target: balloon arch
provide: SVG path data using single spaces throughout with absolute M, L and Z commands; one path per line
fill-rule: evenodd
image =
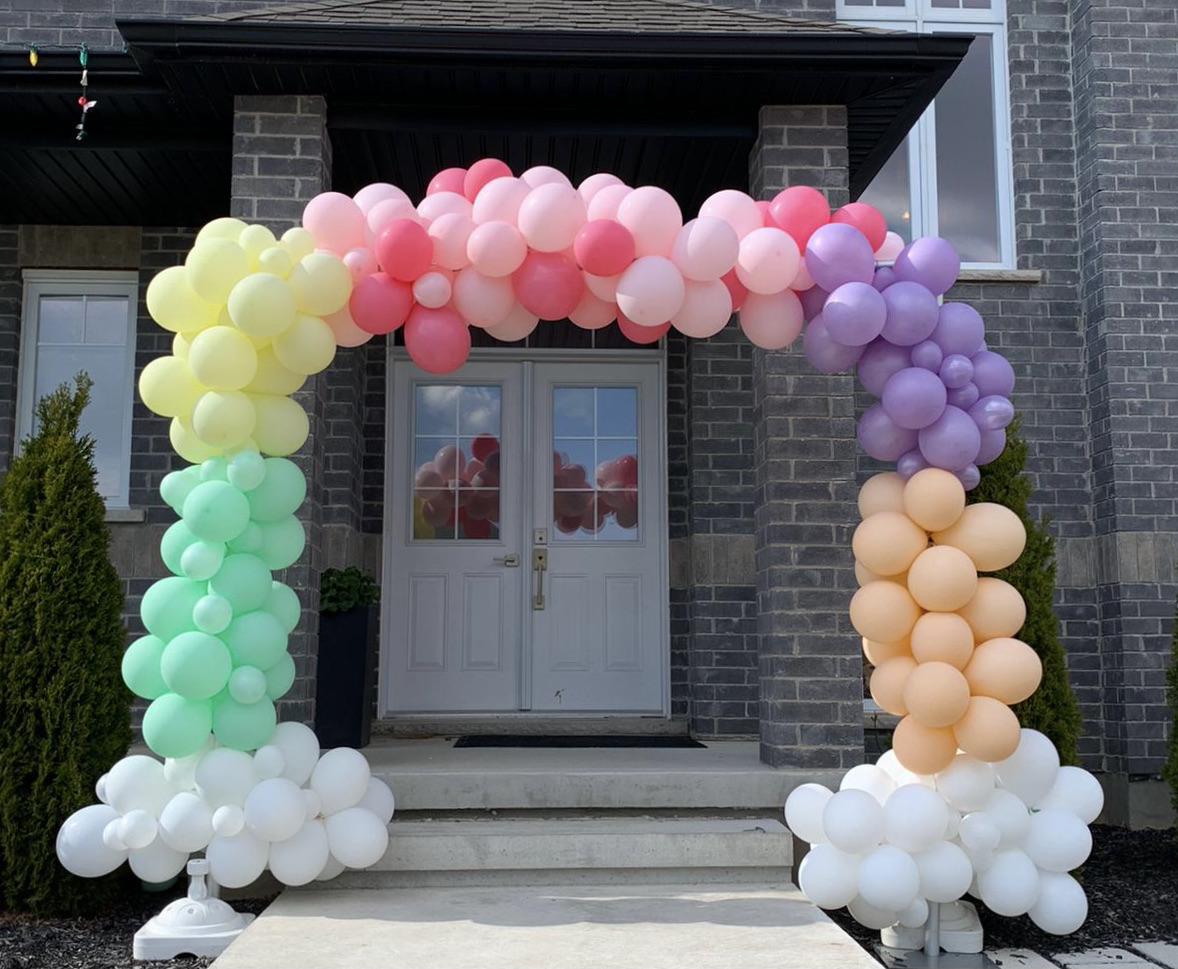
M 145 367 L 138 386 L 145 405 L 171 421 L 171 443 L 189 466 L 162 479 L 161 495 L 180 517 L 160 543 L 170 575 L 147 590 L 140 611 L 148 633 L 127 648 L 122 671 L 130 690 L 148 701 L 143 738 L 159 757 L 125 757 L 97 782 L 99 800 L 67 819 L 57 840 L 60 860 L 78 875 L 98 876 L 126 861 L 141 879 L 160 883 L 182 871 L 190 853 L 205 851 L 215 880 L 229 888 L 249 884 L 267 868 L 285 884 L 300 885 L 373 864 L 385 852 L 394 797 L 354 749 L 321 752 L 315 734 L 300 723 L 277 723 L 275 702 L 291 688 L 296 671 L 286 645 L 302 609 L 296 593 L 272 576 L 300 558 L 306 536 L 295 514 L 307 493 L 304 474 L 288 458 L 308 439 L 308 417 L 291 395 L 344 348 L 402 328 L 407 352 L 424 371 L 448 374 L 467 361 L 473 325 L 506 342 L 523 339 L 545 320 L 597 329 L 615 322 L 631 342 L 652 343 L 671 329 L 704 339 L 726 327 L 735 311 L 747 339 L 765 350 L 781 350 L 801 335 L 804 354 L 823 373 L 855 370 L 864 389 L 880 399 L 859 418 L 858 439 L 868 455 L 897 466 L 862 486 L 853 548 L 860 587 L 849 608 L 873 671 L 871 695 L 900 720 L 891 753 L 848 772 L 838 793 L 807 783 L 791 794 L 785 812 L 792 831 L 815 845 L 800 869 L 801 888 L 820 907 L 847 906 L 866 926 L 920 925 L 932 903 L 974 894 L 1000 915 L 1027 913 L 1049 932 L 1074 932 L 1087 914 L 1084 892 L 1068 873 L 1086 858 L 1102 795 L 1091 774 L 1060 764 L 1049 740 L 1020 726 L 1010 707 L 1035 691 L 1043 672 L 1035 652 L 1018 638 L 1026 607 L 1014 587 L 988 575 L 1018 559 L 1027 538 L 1016 514 L 996 504 L 965 504 L 983 465 L 1001 454 L 1012 413 L 1012 366 L 985 345 L 982 319 L 970 305 L 939 300 L 958 279 L 959 256 L 945 239 L 924 238 L 905 245 L 872 206 L 854 202 L 833 212 L 817 190 L 792 186 L 766 203 L 735 190 L 717 192 L 686 224 L 673 197 L 658 187 L 631 188 L 611 174 L 594 174 L 576 188 L 555 168 L 533 167 L 517 178 L 503 161 L 486 159 L 437 174 L 419 205 L 389 183 L 368 185 L 352 197 L 329 191 L 308 202 L 300 226 L 276 238 L 267 228 L 224 217 L 203 227 L 183 265 L 165 269 L 147 287 L 147 310 L 173 337 L 172 352 Z M 494 446 L 481 455 L 454 455 L 418 472 L 419 494 L 441 516 L 465 516 L 491 481 Z

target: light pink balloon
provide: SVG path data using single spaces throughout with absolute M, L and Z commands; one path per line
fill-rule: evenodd
M 706 281 L 685 280 L 685 293 L 682 308 L 670 319 L 675 328 L 689 337 L 700 338 L 710 337 L 724 328 L 732 316 L 732 302 L 730 292 L 721 280 Z
M 474 202 L 472 216 L 475 222 L 481 224 L 494 221 L 504 222 L 515 226 L 520 206 L 531 190 L 529 186 L 518 178 L 505 176 L 491 180 L 479 192 Z
M 569 315 L 570 321 L 582 328 L 588 330 L 600 329 L 610 324 L 618 317 L 618 307 L 613 303 L 600 299 L 587 289 L 579 304 Z
M 476 227 L 472 220 L 459 214 L 443 214 L 429 224 L 427 231 L 434 243 L 434 262 L 441 267 L 454 271 L 464 268 L 471 263 L 467 251 L 469 238 Z
M 540 185 L 531 191 L 520 206 L 518 214 L 518 229 L 530 247 L 540 252 L 560 252 L 572 246 L 578 232 L 586 221 L 586 204 L 578 192 L 569 185 L 557 182 L 549 182 Z
M 338 347 L 355 347 L 366 343 L 375 335 L 358 327 L 350 315 L 349 308 L 346 306 L 336 312 L 323 318 L 332 331 Z
M 617 220 L 627 227 L 635 237 L 636 256 L 669 256 L 677 236 L 683 225 L 682 216 L 678 205 L 673 196 L 664 190 L 654 186 L 643 186 L 633 191 L 622 200 L 618 207 Z
M 539 321 L 537 316 L 528 312 L 524 307 L 516 302 L 506 317 L 494 327 L 487 328 L 487 332 L 495 339 L 506 342 L 514 342 L 526 338 L 537 326 Z
M 617 286 L 622 274 L 610 276 L 599 276 L 588 273 L 584 273 L 586 288 L 596 297 L 607 302 L 616 303 Z
M 471 325 L 482 327 L 494 327 L 505 320 L 515 304 L 515 296 L 510 278 L 486 276 L 473 267 L 468 267 L 457 274 L 453 282 L 453 300 L 455 308 Z
M 451 298 L 452 287 L 448 272 L 434 270 L 426 273 L 419 277 L 412 285 L 412 289 L 415 300 L 422 306 L 432 309 L 436 309 L 445 305 Z
M 897 233 L 890 231 L 886 234 L 884 242 L 875 253 L 876 261 L 885 262 L 892 262 L 904 248 L 906 244 L 901 236 Z
M 741 240 L 750 233 L 765 226 L 764 218 L 755 200 L 745 193 L 737 190 L 728 189 L 718 192 L 709 197 L 700 208 L 700 215 L 722 219 L 730 224 L 737 234 Z
M 815 284 L 813 279 L 806 266 L 805 259 L 800 258 L 798 272 L 790 286 L 790 288 L 800 293 L 804 292 L 812 288 Z
M 303 226 L 315 236 L 317 247 L 342 255 L 351 249 L 365 245 L 365 214 L 353 199 L 341 193 L 327 192 L 315 196 L 305 207 L 302 218 Z
M 740 247 L 740 242 L 736 232 L 728 222 L 715 217 L 705 216 L 692 220 L 682 227 L 676 238 L 671 255 L 672 260 L 685 278 L 699 281 L 718 280 L 735 266 Z
M 751 293 L 765 295 L 789 288 L 797 275 L 801 259 L 800 252 L 794 239 L 782 230 L 774 228 L 760 228 L 751 232 L 742 239 L 736 269 L 738 279 Z
M 493 277 L 507 276 L 516 271 L 527 256 L 527 244 L 514 225 L 501 221 L 491 221 L 476 226 L 469 237 L 467 244 L 467 255 L 472 265 L 485 275 Z
M 620 312 L 633 322 L 641 326 L 658 326 L 670 320 L 681 308 L 685 294 L 685 287 L 682 275 L 670 260 L 661 256 L 651 255 L 637 259 L 622 275 L 617 286 L 617 304 Z
M 378 271 L 379 267 L 374 253 L 367 247 L 358 247 L 348 251 L 343 258 L 343 262 L 348 268 L 354 282 L 359 280 Z
M 615 175 L 603 172 L 590 175 L 579 184 L 578 190 L 588 205 L 599 191 L 611 185 L 623 185 L 624 183 Z
M 375 203 L 369 210 L 366 217 L 367 228 L 366 237 L 368 247 L 372 248 L 376 239 L 388 224 L 399 219 L 407 219 L 420 223 L 422 222 L 415 208 L 409 200 L 393 199 L 385 199 Z
M 761 348 L 775 350 L 789 345 L 801 332 L 803 321 L 803 310 L 799 299 L 793 291 L 789 289 L 768 295 L 750 292 L 742 305 L 739 316 L 741 328 L 752 343 Z
M 533 189 L 546 184 L 560 184 L 571 188 L 571 182 L 564 173 L 553 167 L 540 165 L 529 168 L 521 174 L 520 179 Z
M 472 204 L 462 195 L 448 191 L 440 191 L 426 197 L 417 205 L 417 211 L 423 220 L 430 222 L 446 214 L 456 214 L 470 218 L 472 214 Z
M 379 202 L 387 200 L 397 200 L 409 202 L 409 196 L 401 189 L 389 183 L 371 183 L 358 191 L 353 198 L 358 207 L 366 214 Z
M 622 201 L 635 191 L 621 182 L 601 187 L 589 202 L 587 215 L 589 220 L 608 219 L 616 219 L 618 209 Z

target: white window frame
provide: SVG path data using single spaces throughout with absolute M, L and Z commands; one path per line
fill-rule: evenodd
M 128 337 L 126 349 L 127 372 L 133 379 L 126 386 L 122 404 L 124 425 L 123 452 L 120 457 L 120 480 L 117 494 L 105 497 L 108 510 L 130 508 L 130 468 L 132 445 L 132 423 L 139 284 L 138 272 L 119 271 L 26 269 L 23 273 L 22 321 L 18 391 L 15 450 L 18 455 L 24 439 L 32 432 L 34 423 L 37 354 L 39 343 L 39 312 L 42 298 L 58 296 L 110 296 L 127 298 L 128 307 Z M 105 402 L 92 401 L 92 406 Z

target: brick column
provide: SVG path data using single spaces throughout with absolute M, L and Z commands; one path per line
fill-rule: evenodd
M 801 353 L 800 342 L 782 352 L 753 352 L 754 433 L 756 481 L 755 538 L 757 609 L 759 633 L 760 736 L 762 761 L 778 767 L 847 768 L 863 761 L 861 658 L 859 640 L 850 625 L 846 610 L 855 585 L 850 540 L 856 517 L 854 385 L 851 374 L 827 375 L 814 372 Z M 834 207 L 848 201 L 847 132 L 844 107 L 762 107 L 759 136 L 749 160 L 752 195 L 767 199 L 789 185 L 810 185 L 823 191 Z

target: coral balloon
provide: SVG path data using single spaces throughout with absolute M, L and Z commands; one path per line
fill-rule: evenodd
M 1020 729 L 1017 717 L 1005 703 L 987 696 L 973 696 L 966 712 L 953 728 L 957 743 L 964 752 L 979 760 L 993 763 L 1010 757 L 1019 745 Z
M 877 252 L 885 242 L 887 234 L 887 223 L 882 213 L 872 205 L 860 202 L 852 202 L 835 211 L 830 218 L 832 222 L 850 225 L 860 231 L 866 238 L 873 251 Z
M 458 167 L 451 167 L 438 172 L 429 183 L 426 192 L 427 196 L 433 195 L 440 192 L 452 192 L 464 195 L 465 189 L 465 180 L 468 170 Z
M 800 301 L 793 290 L 786 290 L 768 295 L 749 293 L 741 305 L 739 320 L 741 329 L 753 344 L 763 349 L 778 350 L 790 345 L 802 331 L 803 313 Z
M 775 225 L 791 235 L 800 249 L 804 250 L 812 234 L 831 220 L 831 213 L 828 203 L 822 193 L 808 186 L 794 186 L 781 191 L 771 202 L 769 211 Z
M 1026 542 L 1026 531 L 1021 521 L 1013 511 L 995 503 L 978 503 L 967 507 L 957 522 L 949 528 L 932 534 L 936 545 L 950 545 L 962 550 L 972 559 L 978 571 L 987 572 L 997 571 L 1014 563 L 1022 553 Z
M 950 664 L 941 662 L 928 662 L 917 665 L 908 678 L 904 688 L 903 701 L 910 715 L 916 720 L 929 727 L 949 727 L 958 721 L 966 711 L 970 701 L 970 686 L 962 672 Z
M 991 697 L 1007 704 L 1015 704 L 1027 699 L 1038 687 L 1042 679 L 1042 663 L 1035 651 L 1025 643 L 1015 638 L 995 638 L 981 643 L 975 649 L 971 660 L 964 670 L 964 674 L 974 695 Z
M 622 273 L 635 259 L 635 240 L 629 229 L 613 219 L 600 219 L 583 224 L 577 233 L 573 245 L 574 257 L 585 272 L 600 276 L 612 276 Z
M 1026 605 L 1021 595 L 1015 587 L 1004 581 L 993 577 L 979 577 L 976 594 L 968 603 L 956 611 L 972 628 L 975 643 L 992 639 L 1015 636 L 1022 628 L 1026 620 Z
M 394 331 L 405 322 L 413 305 L 412 289 L 407 283 L 394 279 L 384 273 L 376 273 L 358 282 L 349 299 L 348 310 L 357 327 L 371 334 L 382 334 Z
M 872 697 L 879 706 L 887 712 L 899 716 L 904 716 L 910 713 L 905 701 L 906 684 L 917 668 L 917 663 L 909 656 L 899 656 L 883 662 L 875 668 L 870 679 L 870 692 Z
M 381 267 L 390 278 L 404 282 L 411 282 L 429 269 L 433 255 L 433 243 L 425 229 L 419 223 L 405 219 L 396 219 L 383 228 L 375 242 L 374 251 Z
M 883 511 L 905 514 L 903 496 L 906 482 L 895 472 L 881 472 L 868 479 L 860 489 L 858 497 L 858 508 L 860 516 L 865 519 L 870 516 Z
M 920 553 L 909 569 L 907 582 L 910 593 L 919 605 L 928 610 L 938 612 L 951 612 L 965 605 L 973 598 L 977 588 L 977 573 L 973 561 L 962 551 L 951 546 L 935 546 Z
M 905 515 L 895 512 L 881 511 L 866 518 L 857 527 L 852 538 L 852 546 L 856 559 L 874 573 L 885 576 L 895 575 L 906 571 L 928 547 L 928 535 Z
M 513 276 L 514 291 L 520 304 L 540 319 L 551 320 L 564 319 L 576 308 L 584 292 L 584 277 L 575 264 L 560 253 L 529 252 L 523 263 Z
M 928 468 L 913 475 L 903 488 L 903 501 L 905 513 L 921 527 L 930 532 L 947 529 L 959 519 L 965 507 L 965 490 L 955 475 L 942 469 Z
M 973 654 L 974 646 L 973 632 L 968 623 L 957 613 L 927 612 L 919 618 L 913 628 L 910 639 L 911 651 L 916 661 L 923 664 L 935 662 L 946 663 L 958 669 L 964 669 Z
M 450 308 L 432 309 L 416 306 L 410 314 L 405 326 L 405 344 L 411 358 L 422 369 L 430 373 L 439 374 L 450 373 L 462 366 L 468 358 L 471 346 L 471 338 L 469 328 L 457 313 Z
M 950 765 L 956 756 L 958 744 L 953 729 L 928 726 L 908 715 L 897 726 L 893 735 L 893 750 L 899 763 L 912 773 L 925 775 L 938 773 Z
M 660 326 L 642 326 L 635 323 L 622 314 L 618 315 L 617 324 L 623 336 L 632 343 L 640 345 L 648 345 L 656 342 L 670 330 L 671 325 L 669 321 Z
M 481 190 L 486 184 L 495 179 L 505 177 L 511 177 L 512 173 L 510 167 L 504 162 L 498 159 L 490 158 L 484 158 L 472 164 L 465 174 L 463 181 L 463 193 L 468 200 L 474 201 Z
M 921 610 L 904 586 L 890 581 L 878 581 L 869 583 L 858 590 L 853 597 L 850 606 L 850 616 L 853 627 L 862 636 L 870 640 L 881 642 L 895 642 L 909 636 L 915 623 L 921 614 Z

